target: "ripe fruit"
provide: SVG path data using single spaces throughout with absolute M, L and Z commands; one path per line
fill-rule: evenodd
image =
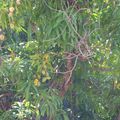
M 16 4 L 19 5 L 20 5 L 20 0 L 16 0 Z
M 37 79 L 34 80 L 34 85 L 37 86 L 41 85 L 40 84 L 39 80 Z
M 10 13 L 13 13 L 15 9 L 13 8 L 15 7 L 10 7 L 9 10 Z

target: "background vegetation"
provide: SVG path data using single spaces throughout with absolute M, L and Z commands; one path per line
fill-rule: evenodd
M 120 120 L 120 77 L 120 21 L 120 0 L 1 0 L 0 3 L 0 119 L 3 120 Z

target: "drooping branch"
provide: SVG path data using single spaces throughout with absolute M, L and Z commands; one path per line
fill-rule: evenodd
M 62 86 L 60 95 L 63 96 L 65 95 L 63 94 L 65 94 L 72 83 L 72 75 L 75 68 L 77 64 L 78 57 L 77 55 L 74 65 L 73 63 L 73 59 L 66 59 L 66 70 L 69 71 L 65 73 L 63 77 L 64 81 L 63 85 Z M 66 54 L 66 58 L 72 58 L 72 54 Z
M 68 53 L 65 54 L 66 62 L 66 71 L 64 72 L 58 72 L 64 74 L 63 76 L 64 82 L 61 88 L 61 90 L 60 95 L 63 96 L 64 96 L 66 92 L 67 92 L 69 88 L 72 83 L 72 75 L 75 68 L 77 64 L 78 59 L 79 60 L 81 61 L 85 61 L 89 59 L 94 54 L 92 53 L 87 41 L 86 34 L 85 35 L 80 41 L 79 40 L 76 46 L 76 51 Z M 75 61 L 74 63 L 73 65 L 73 61 Z
M 91 50 L 89 44 L 88 46 L 87 34 L 84 35 L 84 36 L 80 38 L 80 40 L 76 43 L 75 50 L 70 52 L 65 52 L 64 55 L 64 59 L 66 64 L 65 69 L 65 71 L 60 71 L 60 68 L 57 67 L 56 70 L 56 74 L 58 75 L 62 74 L 63 76 L 63 81 L 60 81 L 63 83 L 59 83 L 59 84 L 55 81 L 51 83 L 50 87 L 59 89 L 60 91 L 60 96 L 64 96 L 65 94 L 68 90 L 71 85 L 73 80 L 72 81 L 72 76 L 75 69 L 77 65 L 78 61 L 86 61 L 88 60 L 92 57 L 93 53 Z

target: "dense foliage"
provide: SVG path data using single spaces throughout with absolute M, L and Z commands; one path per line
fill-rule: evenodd
M 120 46 L 120 4 L 120 0 L 1 0 L 0 3 L 0 119 L 3 120 L 115 120 L 119 120 L 120 106 L 120 52 L 119 54 Z

